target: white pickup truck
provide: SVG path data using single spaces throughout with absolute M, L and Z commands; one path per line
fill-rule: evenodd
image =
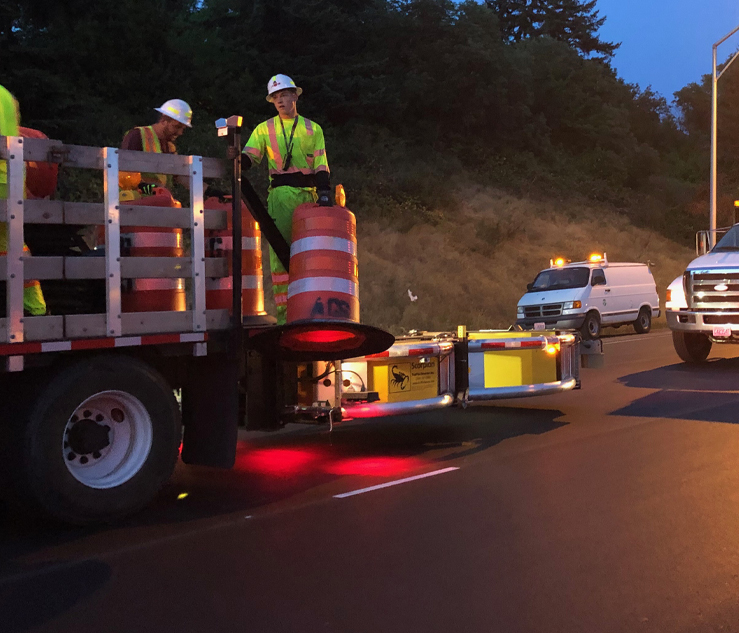
M 666 301 L 666 314 L 668 326 L 672 331 L 675 350 L 683 361 L 690 363 L 700 363 L 707 359 L 713 344 L 739 343 L 739 223 L 730 228 L 717 231 L 720 238 L 712 249 L 708 250 L 709 231 L 698 232 L 696 241 L 698 257 L 690 263 L 684 273 L 668 286 Z

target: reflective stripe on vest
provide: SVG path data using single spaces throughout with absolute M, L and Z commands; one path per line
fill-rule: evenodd
M 139 128 L 141 136 L 143 151 L 153 153 L 162 153 L 161 144 L 159 138 L 154 131 L 152 126 L 147 126 Z M 168 180 L 168 176 L 163 174 L 158 174 L 145 172 L 140 174 L 143 181 L 150 183 L 158 183 L 167 187 Z
M 291 256 L 307 251 L 314 250 L 326 250 L 337 251 L 347 253 L 353 256 L 357 256 L 357 245 L 354 241 L 338 237 L 324 236 L 309 237 L 302 238 L 292 242 L 291 249 Z
M 271 149 L 273 154 L 272 158 L 278 170 L 282 170 L 283 163 L 277 139 L 275 121 L 274 117 L 267 122 L 267 126 L 270 142 L 268 149 Z
M 288 297 L 292 297 L 298 294 L 306 292 L 335 292 L 358 297 L 358 284 L 343 278 L 319 277 L 310 277 L 290 282 L 288 286 Z

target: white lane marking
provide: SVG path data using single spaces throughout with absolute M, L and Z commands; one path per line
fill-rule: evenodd
M 644 342 L 644 338 L 636 336 L 632 336 L 618 340 L 610 341 L 604 340 L 603 343 L 604 346 L 609 345 L 626 343 L 633 342 Z M 653 336 L 648 338 L 647 340 L 652 340 L 671 337 L 671 333 L 669 334 L 662 334 Z
M 397 485 L 449 472 L 459 470 L 459 467 L 450 467 L 447 468 L 419 475 L 388 482 L 374 486 L 368 487 L 345 493 L 334 495 L 334 498 L 344 498 Z

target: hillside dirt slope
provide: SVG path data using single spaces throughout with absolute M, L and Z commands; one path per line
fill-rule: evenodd
M 554 200 L 545 203 L 516 197 L 488 187 L 466 192 L 455 214 L 439 215 L 435 223 L 417 224 L 404 233 L 377 221 L 362 219 L 361 211 L 357 209 L 361 321 L 401 334 L 410 330 L 445 330 L 464 324 L 471 328 L 505 328 L 514 323 L 517 302 L 538 271 L 548 266 L 550 258 L 561 256 L 576 262 L 585 259 L 592 253 L 606 253 L 610 261 L 651 262 L 663 310 L 666 287 L 695 256 L 693 251 L 651 231 L 634 227 L 625 216 L 605 205 Z M 266 279 L 265 288 L 267 311 L 275 314 L 270 284 Z

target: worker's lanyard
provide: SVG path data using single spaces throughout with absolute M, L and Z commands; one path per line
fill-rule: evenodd
M 289 169 L 292 157 L 292 152 L 294 141 L 293 139 L 299 118 L 299 115 L 296 114 L 295 120 L 293 124 L 289 140 L 288 141 L 282 118 L 279 117 L 286 148 L 286 155 L 282 168 L 284 172 Z

